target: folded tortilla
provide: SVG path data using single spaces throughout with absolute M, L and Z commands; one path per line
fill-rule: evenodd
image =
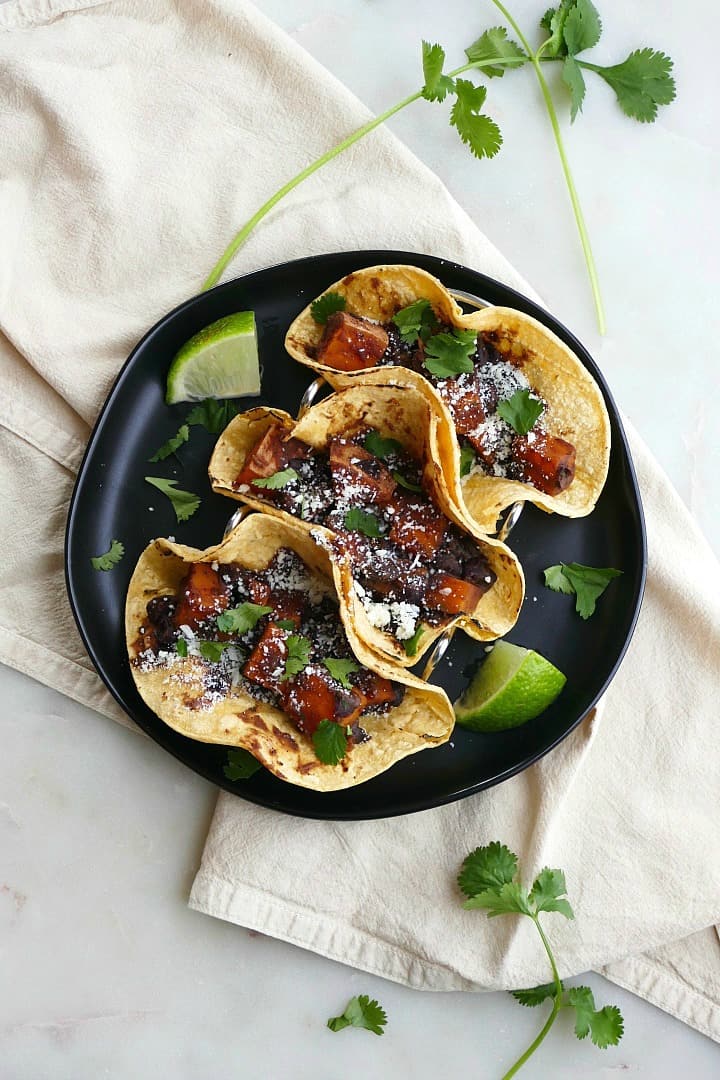
M 399 366 L 379 366 L 357 371 L 341 371 L 315 361 L 315 354 L 325 329 L 313 319 L 309 304 L 290 325 L 285 342 L 288 354 L 326 379 L 336 390 L 365 381 L 413 386 L 427 399 L 438 417 L 437 442 L 450 496 L 486 534 L 495 531 L 500 513 L 514 502 L 529 501 L 546 511 L 577 518 L 592 512 L 608 475 L 610 445 L 610 422 L 601 390 L 576 355 L 552 332 L 531 316 L 510 308 L 490 306 L 466 315 L 441 282 L 425 271 L 408 265 L 373 266 L 350 274 L 326 289 L 346 298 L 346 312 L 382 323 L 390 322 L 397 311 L 420 299 L 428 299 L 440 321 L 458 328 L 492 333 L 498 348 L 521 361 L 521 368 L 532 388 L 548 405 L 543 421 L 548 433 L 572 443 L 576 450 L 575 475 L 569 487 L 558 495 L 548 495 L 528 483 L 474 472 L 463 479 L 460 475 L 460 448 L 450 410 L 429 381 L 415 371 Z
M 357 384 L 328 397 L 295 421 L 287 412 L 261 406 L 235 417 L 219 438 L 208 467 L 212 490 L 297 525 L 328 550 L 343 611 L 343 622 L 352 626 L 358 638 L 378 657 L 389 658 L 405 668 L 414 665 L 438 637 L 449 628 L 457 625 L 476 640 L 489 641 L 505 635 L 517 621 L 524 594 L 524 576 L 516 556 L 503 544 L 486 536 L 447 489 L 440 457 L 434 450 L 440 420 L 425 397 L 409 386 L 369 385 Z M 350 564 L 337 541 L 337 535 L 323 526 L 301 521 L 257 495 L 237 491 L 232 485 L 255 443 L 273 423 L 280 421 L 287 432 L 318 450 L 326 450 L 333 437 L 351 434 L 363 427 L 375 428 L 381 435 L 397 440 L 423 465 L 423 485 L 443 514 L 473 537 L 498 578 L 472 611 L 454 618 L 442 626 L 424 625 L 416 654 L 408 656 L 400 640 L 372 625 L 356 592 Z
M 327 554 L 302 528 L 268 515 L 251 514 L 220 544 L 202 551 L 163 539 L 153 540 L 141 555 L 130 582 L 126 606 L 126 639 L 133 677 L 142 698 L 164 723 L 183 735 L 202 742 L 245 748 L 279 779 L 321 792 L 351 787 L 381 773 L 406 756 L 448 741 L 454 722 L 453 710 L 444 691 L 377 658 L 359 639 L 350 620 L 340 611 L 352 651 L 360 663 L 382 676 L 408 687 L 400 705 L 383 714 L 366 714 L 361 721 L 370 738 L 351 747 L 338 766 L 326 765 L 317 758 L 311 738 L 301 732 L 281 710 L 255 699 L 239 686 L 229 688 L 221 701 L 214 695 L 203 705 L 205 662 L 197 656 L 175 657 L 165 666 L 150 666 L 142 663 L 143 639 L 140 628 L 147 625 L 147 603 L 155 597 L 176 592 L 191 562 L 238 563 L 251 570 L 265 569 L 279 548 L 291 548 L 300 556 L 317 581 L 333 591 L 332 568 Z

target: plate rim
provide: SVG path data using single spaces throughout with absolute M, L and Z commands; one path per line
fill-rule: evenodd
M 542 759 L 562 742 L 590 715 L 610 686 L 628 649 L 636 628 L 646 588 L 648 556 L 645 516 L 636 472 L 621 414 L 603 374 L 591 354 L 573 333 L 550 312 L 514 288 L 497 279 L 456 261 L 425 253 L 390 249 L 367 248 L 348 251 L 330 251 L 275 263 L 238 276 L 185 299 L 158 319 L 139 339 L 118 371 L 97 416 L 78 468 L 70 500 L 65 528 L 63 557 L 66 591 L 75 623 L 88 656 L 107 690 L 129 718 L 166 752 L 219 788 L 259 806 L 292 816 L 318 820 L 376 820 L 421 812 L 462 800 L 506 781 Z M 219 777 L 202 763 L 190 762 L 172 745 L 158 738 L 158 734 L 130 713 L 97 654 L 81 613 L 70 564 L 76 515 L 89 460 L 102 433 L 107 417 L 137 355 L 155 335 L 180 313 L 194 305 L 201 296 L 224 293 L 269 272 L 317 264 L 333 258 L 362 260 L 367 266 L 397 263 L 432 263 L 435 268 L 428 270 L 440 279 L 443 268 L 448 267 L 503 291 L 512 301 L 498 306 L 514 306 L 535 318 L 578 353 L 584 366 L 590 361 L 591 371 L 614 415 L 621 442 L 627 477 L 634 497 L 639 527 L 637 538 L 640 558 L 638 586 L 626 635 L 615 661 L 602 685 L 587 707 L 562 733 L 539 752 L 533 752 L 489 779 L 431 798 L 407 799 L 396 808 L 366 812 L 335 810 L 327 812 L 310 808 L 300 811 L 274 804 L 271 800 L 254 796 L 250 786 L 239 788 L 234 782 Z

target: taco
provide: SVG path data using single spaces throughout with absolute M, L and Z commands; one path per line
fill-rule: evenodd
M 302 529 L 264 514 L 251 514 L 220 545 L 201 551 L 162 539 L 154 540 L 141 555 L 130 583 L 126 607 L 126 637 L 132 675 L 142 698 L 164 723 L 193 740 L 244 748 L 278 778 L 319 792 L 354 786 L 380 773 L 404 757 L 447 741 L 455 719 L 445 692 L 379 660 L 359 643 L 351 625 L 342 621 L 327 554 Z
M 446 628 L 458 625 L 477 640 L 490 640 L 505 634 L 515 623 L 524 594 L 523 574 L 516 557 L 502 544 L 483 536 L 447 496 L 442 469 L 430 450 L 438 421 L 425 399 L 412 388 L 357 385 L 330 396 L 295 421 L 285 412 L 261 406 L 234 418 L 218 440 L 208 469 L 213 490 L 283 518 L 297 521 L 329 553 L 345 617 L 370 649 L 402 666 L 412 666 Z
M 500 512 L 512 503 L 527 500 L 547 511 L 570 517 L 587 516 L 593 509 L 607 477 L 610 442 L 609 418 L 600 389 L 576 355 L 543 324 L 515 309 L 490 306 L 466 315 L 440 281 L 421 269 L 403 265 L 375 266 L 349 274 L 301 312 L 287 331 L 286 347 L 291 356 L 324 377 L 337 390 L 361 379 L 411 385 L 424 394 L 439 416 L 438 443 L 450 496 L 461 504 L 484 532 L 494 532 Z

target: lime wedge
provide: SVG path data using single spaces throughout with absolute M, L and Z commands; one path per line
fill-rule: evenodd
M 166 400 L 168 404 L 187 401 L 199 401 L 209 398 L 228 398 L 260 394 L 260 379 L 258 349 L 254 312 L 245 311 L 223 317 L 201 330 L 182 346 L 172 361 L 167 375 Z
M 454 706 L 457 723 L 473 730 L 488 732 L 501 731 L 518 726 L 539 715 L 556 699 L 566 683 L 566 677 L 551 663 L 535 651 L 502 640 L 497 642 L 464 693 Z

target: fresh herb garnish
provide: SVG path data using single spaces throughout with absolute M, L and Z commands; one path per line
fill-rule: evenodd
M 158 477 L 144 477 L 145 481 L 157 488 L 170 499 L 178 522 L 182 522 L 190 518 L 197 510 L 201 501 L 200 497 L 191 492 L 176 488 L 177 481 Z
M 203 658 L 211 662 L 219 662 L 225 650 L 236 645 L 232 642 L 228 642 L 210 641 L 198 641 L 198 646 L 200 654 Z
M 602 595 L 612 579 L 622 575 L 622 571 L 612 568 L 597 568 L 575 563 L 567 564 L 559 563 L 544 570 L 545 585 L 554 591 L 576 595 L 576 610 L 583 619 L 587 619 L 594 613 L 597 599 Z
M 347 530 L 361 532 L 367 536 L 373 538 L 378 538 L 382 536 L 379 519 L 373 514 L 356 508 L 347 511 L 344 517 L 344 525 Z
M 314 300 L 310 307 L 312 318 L 318 323 L 322 325 L 326 324 L 329 316 L 336 312 L 345 310 L 346 306 L 346 298 L 340 294 L 331 291 Z
M 386 1013 L 376 1000 L 372 1000 L 366 995 L 360 995 L 350 999 L 342 1015 L 328 1019 L 327 1025 L 330 1030 L 337 1032 L 349 1026 L 365 1029 L 379 1035 L 385 1034 L 383 1030 L 387 1023 Z
M 596 72 L 613 90 L 624 114 L 642 122 L 654 121 L 660 105 L 667 105 L 676 97 L 671 58 L 651 48 L 636 49 L 620 64 L 605 66 L 577 58 L 598 42 L 602 28 L 599 16 L 591 0 L 563 0 L 545 13 L 539 23 L 546 37 L 536 49 L 500 0 L 492 0 L 516 35 L 518 42 L 508 38 L 505 26 L 488 28 L 466 49 L 467 63 L 445 74 L 445 51 L 440 44 L 422 41 L 423 86 L 367 123 L 303 169 L 260 207 L 237 233 L 204 283 L 205 290 L 216 284 L 229 263 L 257 225 L 281 199 L 311 175 L 405 107 L 422 98 L 435 103 L 454 97 L 449 121 L 477 158 L 494 157 L 503 139 L 495 121 L 481 111 L 485 105 L 486 89 L 458 76 L 474 70 L 490 77 L 502 76 L 505 72 L 530 64 L 538 79 L 565 177 L 589 275 L 600 332 L 605 332 L 605 317 L 589 237 L 567 157 L 553 97 L 542 69 L 546 63 L 562 63 L 562 82 L 568 93 L 572 121 L 581 110 L 585 94 L 585 72 Z
M 263 768 L 262 764 L 248 751 L 242 748 L 228 750 L 228 763 L 223 766 L 223 772 L 226 778 L 232 781 L 248 779 L 261 769 Z
M 210 434 L 220 434 L 238 412 L 232 401 L 207 398 L 195 406 L 187 415 L 185 423 L 190 426 L 197 425 L 205 427 Z
M 347 750 L 347 739 L 350 729 L 327 719 L 322 719 L 312 735 L 312 740 L 316 755 L 321 762 L 328 765 L 336 765 L 345 757 Z
M 290 678 L 299 673 L 309 664 L 312 647 L 312 643 L 306 636 L 293 634 L 286 639 L 287 656 L 284 671 L 281 681 Z
M 178 655 L 184 658 L 188 657 L 188 645 L 187 640 L 183 637 L 179 637 L 176 642 L 176 650 Z
M 109 571 L 120 562 L 124 555 L 124 545 L 113 538 L 109 550 L 105 553 L 96 557 L 91 557 L 91 563 L 94 569 L 98 571 Z
M 592 1041 L 601 1048 L 617 1044 L 623 1035 L 624 1025 L 622 1015 L 616 1006 L 608 1006 L 596 1011 L 592 993 L 586 986 L 566 989 L 559 975 L 555 959 L 544 931 L 540 924 L 540 913 L 557 912 L 572 920 L 574 916 L 566 895 L 565 877 L 561 870 L 544 868 L 539 874 L 528 892 L 517 878 L 518 868 L 517 856 L 504 845 L 494 842 L 486 846 L 478 848 L 465 859 L 458 880 L 459 887 L 467 898 L 463 906 L 467 909 L 485 909 L 489 917 L 507 914 L 519 914 L 529 917 L 536 926 L 549 960 L 554 982 L 536 988 L 514 991 L 513 996 L 524 1006 L 537 1006 L 547 999 L 553 999 L 552 1011 L 540 1033 L 525 1052 L 505 1075 L 506 1080 L 517 1073 L 546 1037 L 561 1008 L 572 1008 L 575 1012 L 575 1033 L 581 1039 L 590 1033 Z
M 333 679 L 337 681 L 346 689 L 352 689 L 352 684 L 348 677 L 351 673 L 359 671 L 360 667 L 354 660 L 344 659 L 324 658 L 322 662 L 329 672 Z
M 379 432 L 373 429 L 368 432 L 364 440 L 364 448 L 370 453 L 382 460 L 386 460 L 390 455 L 402 453 L 403 449 L 402 444 L 395 439 L 383 437 Z
M 415 656 L 417 652 L 419 642 L 423 632 L 423 626 L 418 624 L 412 636 L 402 642 L 405 651 L 407 656 Z
M 510 398 L 500 401 L 497 407 L 497 413 L 504 420 L 520 435 L 524 435 L 531 431 L 544 409 L 543 402 L 536 397 L 532 396 L 528 389 L 518 389 Z
M 422 492 L 423 489 L 421 485 L 410 481 L 397 471 L 393 471 L 392 474 L 394 480 L 402 487 L 412 492 Z
M 244 602 L 240 605 L 222 612 L 217 619 L 217 628 L 224 633 L 235 633 L 241 635 L 252 629 L 263 616 L 273 611 L 272 606 L 260 605 L 249 602 Z
M 477 332 L 457 329 L 450 333 L 441 332 L 431 337 L 426 344 L 424 366 L 432 374 L 439 378 L 447 378 L 462 373 L 472 372 L 474 367 L 471 354 L 475 352 L 477 344 Z
M 287 619 L 281 619 L 275 621 L 275 625 L 280 628 L 287 631 L 292 631 L 296 629 L 296 624 L 293 620 Z
M 472 447 L 469 443 L 464 443 L 461 448 L 460 453 L 460 476 L 463 477 L 469 474 L 476 462 L 476 455 Z
M 427 299 L 419 299 L 405 308 L 398 310 L 391 320 L 397 328 L 403 341 L 407 344 L 414 344 L 419 338 L 425 341 L 438 326 L 438 322 L 431 304 Z
M 298 479 L 298 474 L 295 469 L 288 467 L 273 474 L 265 478 L 258 478 L 251 481 L 252 485 L 261 488 L 274 490 L 283 488 L 292 482 Z
M 188 441 L 189 435 L 189 428 L 187 424 L 183 424 L 178 430 L 178 432 L 159 448 L 152 457 L 148 459 L 151 464 L 165 459 L 176 452 L 182 444 Z

